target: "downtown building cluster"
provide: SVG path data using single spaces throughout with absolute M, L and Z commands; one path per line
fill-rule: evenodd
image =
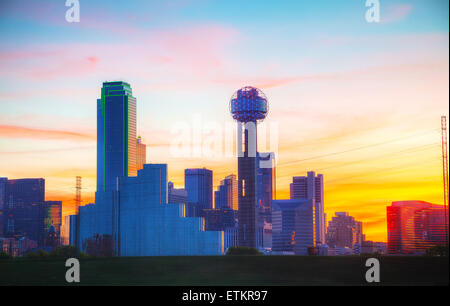
M 289 199 L 276 199 L 276 176 L 275 155 L 271 152 L 256 152 L 257 133 L 256 124 L 267 115 L 267 100 L 260 90 L 252 87 L 245 87 L 237 91 L 230 104 L 230 110 L 238 126 L 237 145 L 240 150 L 237 175 L 231 173 L 222 179 L 217 189 L 213 191 L 213 171 L 205 168 L 184 169 L 184 188 L 176 188 L 168 179 L 168 164 L 146 164 L 146 146 L 136 134 L 136 99 L 128 82 L 104 82 L 97 104 L 97 186 L 94 203 L 79 207 L 75 214 L 61 218 L 61 201 L 45 201 L 45 179 L 28 179 L 10 180 L 0 177 L 0 246 L 3 251 L 18 256 L 36 248 L 53 248 L 58 245 L 73 245 L 90 255 L 125 256 L 195 255 L 222 255 L 231 247 L 244 246 L 256 248 L 267 254 L 296 255 L 345 255 L 370 253 L 417 254 L 432 246 L 445 243 L 444 214 L 441 206 L 423 202 L 395 202 L 387 209 L 388 243 L 367 241 L 363 233 L 363 224 L 345 212 L 336 212 L 327 225 L 324 202 L 324 175 L 310 171 L 304 176 L 292 177 Z

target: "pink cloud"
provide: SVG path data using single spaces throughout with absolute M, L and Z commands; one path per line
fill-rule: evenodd
M 399 21 L 403 19 L 408 15 L 410 14 L 413 8 L 412 5 L 408 4 L 397 4 L 399 5 L 394 5 L 388 6 L 387 11 L 384 15 L 382 14 L 380 20 L 381 18 L 381 23 L 385 24 Z
M 0 76 L 7 77 L 28 78 L 40 80 L 45 80 L 90 76 L 95 75 L 101 78 L 105 75 L 112 77 L 118 77 L 129 76 L 145 78 L 157 77 L 158 81 L 170 80 L 180 82 L 179 78 L 191 80 L 198 78 L 210 78 L 210 76 L 228 67 L 230 45 L 235 42 L 238 34 L 234 28 L 220 25 L 209 24 L 168 30 L 149 30 L 141 35 L 141 39 L 127 44 L 107 44 L 99 43 L 83 44 L 77 43 L 62 45 L 55 44 L 41 45 L 28 45 L 25 49 L 0 51 L 0 66 L 5 69 L 0 72 Z

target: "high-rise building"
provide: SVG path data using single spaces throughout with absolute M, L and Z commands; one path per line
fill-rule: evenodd
M 315 205 L 312 199 L 303 200 L 299 199 L 293 199 L 289 200 L 272 200 L 272 250 L 274 254 L 285 254 L 308 255 L 308 248 L 316 246 L 317 238 L 317 232 L 315 229 Z
M 234 210 L 238 210 L 238 183 L 235 175 L 231 174 L 221 181 L 217 191 L 214 192 L 215 202 L 214 206 L 216 209 L 221 208 L 229 208 Z
M 45 239 L 48 235 L 51 228 L 53 226 L 55 236 L 58 240 L 61 234 L 62 216 L 62 201 L 44 201 L 42 209 L 43 227 L 41 233 L 42 236 L 41 239 Z
M 143 168 L 143 166 L 146 162 L 146 146 L 142 141 L 141 137 L 139 136 L 136 141 L 136 170 L 144 169 Z
M 433 246 L 446 244 L 445 215 L 445 211 L 444 206 L 421 201 L 398 201 L 387 207 L 388 252 L 391 254 L 411 254 L 422 253 Z
M 198 217 L 203 216 L 203 209 L 213 209 L 213 201 L 212 197 L 213 189 L 213 172 L 205 168 L 201 169 L 185 169 L 185 190 L 187 191 L 188 199 L 187 212 L 187 216 L 192 217 Z
M 316 232 L 317 230 L 318 243 L 325 243 L 326 223 L 326 216 L 324 212 L 324 199 L 323 178 L 322 174 L 315 175 L 315 172 L 311 171 L 307 173 L 307 176 L 301 176 L 293 177 L 293 182 L 290 186 L 290 199 L 313 199 L 315 204 Z
M 42 177 L 37 179 L 21 179 L 7 180 L 6 183 L 5 197 L 6 201 L 4 209 L 6 218 L 5 219 L 5 230 L 4 234 L 8 237 L 17 236 L 23 236 L 35 241 L 40 245 L 43 243 L 42 229 L 43 227 L 43 212 L 45 196 L 45 181 Z
M 237 121 L 238 174 L 238 215 L 239 245 L 256 248 L 258 243 L 258 199 L 257 170 L 258 166 L 257 147 L 257 122 L 263 120 L 266 116 L 268 112 L 268 101 L 263 92 L 256 88 L 248 86 L 240 89 L 232 96 L 230 103 L 230 109 L 233 119 Z
M 5 222 L 6 214 L 5 216 L 6 202 L 6 190 L 7 178 L 5 177 L 0 177 L 0 237 L 3 237 L 5 229 Z
M 168 203 L 173 204 L 186 204 L 188 200 L 187 190 L 180 188 L 174 188 L 174 186 L 172 182 L 168 182 Z
M 335 215 L 329 223 L 326 236 L 326 242 L 329 247 L 336 248 L 342 248 L 346 247 L 352 249 L 356 243 L 361 247 L 364 240 L 364 236 L 362 230 L 362 222 L 356 220 L 346 212 L 336 212 Z
M 137 143 L 136 138 L 136 100 L 128 83 L 119 81 L 120 82 L 104 82 L 101 92 L 101 98 L 97 100 L 97 191 L 110 191 L 114 190 L 117 181 L 117 177 L 128 176 L 136 176 L 136 172 L 137 164 L 136 160 L 137 154 L 136 147 Z

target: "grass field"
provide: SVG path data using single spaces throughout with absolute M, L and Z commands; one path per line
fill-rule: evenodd
M 133 257 L 85 259 L 80 261 L 81 285 L 171 285 L 194 286 L 220 285 L 229 286 L 246 286 L 257 285 L 261 286 L 278 285 L 292 286 L 305 285 L 365 285 L 365 272 L 369 269 L 365 267 L 365 258 L 354 256 L 343 257 L 259 256 L 184 256 L 182 257 Z M 448 257 L 392 257 L 380 257 L 381 273 L 381 285 L 448 285 L 449 276 Z M 0 285 L 67 285 L 65 278 L 66 269 L 64 260 L 52 259 L 38 260 L 22 259 L 0 260 Z

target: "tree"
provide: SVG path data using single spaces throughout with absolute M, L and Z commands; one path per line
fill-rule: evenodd
M 256 248 L 241 246 L 239 247 L 231 247 L 227 250 L 226 255 L 263 255 L 263 253 L 259 252 Z

